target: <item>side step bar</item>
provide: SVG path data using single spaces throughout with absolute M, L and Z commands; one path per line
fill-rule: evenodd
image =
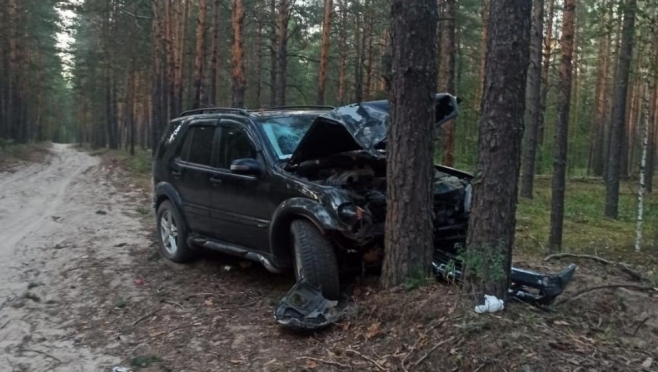
M 239 257 L 262 264 L 269 272 L 276 274 L 282 273 L 283 271 L 275 266 L 267 257 L 259 253 L 251 251 L 233 244 L 206 239 L 198 237 L 191 237 L 187 239 L 189 245 L 195 245 L 215 251 Z

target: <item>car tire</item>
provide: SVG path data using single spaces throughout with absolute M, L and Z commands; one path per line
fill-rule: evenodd
M 164 257 L 173 262 L 180 263 L 188 262 L 194 258 L 194 253 L 187 245 L 187 229 L 181 216 L 177 208 L 168 200 L 162 202 L 158 208 L 157 213 L 157 227 L 158 245 L 160 252 Z
M 291 229 L 292 237 L 294 245 L 294 260 L 295 276 L 298 281 L 303 277 L 310 283 L 321 288 L 324 297 L 331 300 L 338 300 L 340 297 L 339 274 L 338 265 L 334 247 L 330 240 L 323 236 L 316 226 L 308 220 L 296 220 L 292 222 Z

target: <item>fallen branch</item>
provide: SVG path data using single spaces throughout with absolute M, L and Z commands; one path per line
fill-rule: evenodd
M 651 286 L 643 286 L 631 284 L 612 284 L 608 285 L 605 285 L 588 288 L 582 290 L 575 293 L 574 295 L 567 299 L 558 302 L 554 305 L 557 306 L 571 302 L 579 298 L 588 293 L 596 290 L 607 289 L 625 288 L 630 289 L 634 289 L 640 291 L 658 291 L 658 288 Z
M 635 337 L 640 328 L 651 318 L 649 316 L 642 321 L 638 325 L 635 329 L 632 335 L 634 337 Z
M 357 355 L 376 366 L 378 369 L 382 371 L 386 371 L 386 370 L 383 366 L 373 359 L 355 350 L 351 349 L 346 349 L 346 352 L 349 352 Z
M 21 352 L 31 352 L 43 355 L 44 356 L 52 359 L 56 361 L 61 364 L 62 363 L 64 363 L 61 360 L 45 352 L 37 350 L 29 349 L 21 349 Z
M 185 307 L 178 303 L 171 301 L 165 301 L 167 300 L 163 301 L 163 303 L 169 304 L 171 305 L 180 307 L 182 310 L 186 310 Z
M 299 360 L 304 359 L 322 363 L 330 365 L 338 366 L 339 367 L 349 369 L 351 370 L 351 367 L 347 365 L 343 364 L 333 361 L 326 360 L 312 357 L 308 357 L 304 356 L 305 357 L 301 357 L 295 358 Z
M 136 320 L 132 325 L 133 326 L 135 326 L 142 321 L 152 316 L 158 311 L 159 311 L 159 307 L 151 312 Z
M 618 268 L 625 273 L 629 275 L 634 279 L 638 281 L 643 281 L 647 279 L 644 276 L 628 267 L 628 265 L 621 263 L 613 262 L 603 258 L 597 256 L 584 254 L 562 253 L 558 253 L 547 256 L 543 261 L 548 261 L 552 259 L 556 259 L 568 257 L 573 258 L 590 259 L 596 261 L 605 265 L 609 265 L 614 266 Z
M 444 340 L 440 342 L 435 345 L 422 357 L 415 363 L 414 362 L 414 367 L 416 367 L 428 357 L 433 352 L 439 347 L 450 341 L 454 340 L 454 337 L 451 337 L 451 338 Z

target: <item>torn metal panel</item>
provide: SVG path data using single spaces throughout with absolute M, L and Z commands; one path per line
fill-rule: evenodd
M 314 331 L 323 329 L 328 327 L 343 320 L 347 315 L 345 311 L 338 309 L 338 302 L 328 300 L 324 298 L 320 289 L 315 287 L 302 278 L 298 281 L 280 301 L 275 311 L 275 319 L 281 325 L 295 330 L 304 331 Z

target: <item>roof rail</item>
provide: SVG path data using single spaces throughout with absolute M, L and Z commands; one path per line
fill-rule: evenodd
M 211 107 L 208 108 L 203 108 L 185 111 L 181 113 L 178 117 L 183 117 L 192 115 L 212 113 L 216 113 L 220 112 L 240 114 L 246 116 L 250 115 L 245 109 L 235 108 Z
M 296 106 L 278 106 L 259 109 L 253 111 L 268 111 L 292 109 L 299 110 L 332 110 L 336 108 L 334 106 L 318 105 L 298 105 Z

